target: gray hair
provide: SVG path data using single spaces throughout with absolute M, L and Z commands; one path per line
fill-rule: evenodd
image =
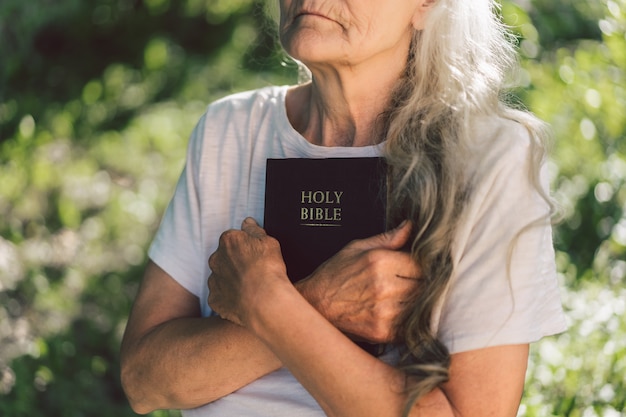
M 538 173 L 545 158 L 548 135 L 546 126 L 531 114 L 507 102 L 505 95 L 507 79 L 517 67 L 516 39 L 499 19 L 499 4 L 494 0 L 434 0 L 422 30 L 414 32 L 405 73 L 395 88 L 389 109 L 380 117 L 386 137 L 384 152 L 391 169 L 389 223 L 390 228 L 407 219 L 412 220 L 415 228 L 410 253 L 423 272 L 422 286 L 412 309 L 399 319 L 400 332 L 406 347 L 400 366 L 407 374 L 408 401 L 404 412 L 406 416 L 422 396 L 447 381 L 450 356 L 445 346 L 437 340 L 431 329 L 432 311 L 448 283 L 453 271 L 452 259 L 453 241 L 458 222 L 472 193 L 473 184 L 465 163 L 470 150 L 472 122 L 478 117 L 500 117 L 516 121 L 525 126 L 531 137 L 531 171 L 527 174 L 539 193 L 553 207 L 551 200 L 540 185 Z M 310 79 L 310 72 L 299 62 L 301 82 Z M 270 14 L 276 22 L 277 10 L 270 5 Z M 528 227 L 546 219 L 531 219 Z
M 517 121 L 527 128 L 531 136 L 532 168 L 529 177 L 541 195 L 550 203 L 549 198 L 539 184 L 539 170 L 545 156 L 546 130 L 544 124 L 529 113 L 514 108 L 503 99 L 507 78 L 517 65 L 515 39 L 499 19 L 498 4 L 493 0 L 436 0 L 426 19 L 424 29 L 414 33 L 405 76 L 400 80 L 390 108 L 384 118 L 387 129 L 385 155 L 392 169 L 392 189 L 389 219 L 392 226 L 407 218 L 412 220 L 416 228 L 411 249 L 412 256 L 423 272 L 422 286 L 413 307 L 402 319 L 401 327 L 406 347 L 401 366 L 407 374 L 409 399 L 405 411 L 405 416 L 422 396 L 447 380 L 450 357 L 446 349 L 431 332 L 431 317 L 433 309 L 448 283 L 453 270 L 452 260 L 453 240 L 457 224 L 474 186 L 469 169 L 465 165 L 470 148 L 472 122 L 478 117 L 500 117 Z

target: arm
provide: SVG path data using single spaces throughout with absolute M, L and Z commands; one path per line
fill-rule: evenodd
M 401 250 L 410 237 L 412 226 L 410 222 L 404 222 L 395 229 L 366 239 L 352 241 L 330 259 L 317 268 L 310 277 L 296 283 L 296 287 L 306 300 L 337 328 L 346 334 L 375 343 L 387 343 L 399 341 L 398 329 L 402 315 L 408 306 L 412 305 L 420 290 L 421 271 L 409 254 Z
M 255 379 L 280 367 L 281 363 L 258 339 L 246 330 L 218 317 L 201 318 L 198 299 L 182 287 L 154 263 L 150 262 L 147 268 L 127 325 L 121 348 L 121 376 L 123 386 L 132 407 L 137 413 L 146 413 L 159 408 L 190 408 L 205 404 L 231 392 Z
M 276 354 L 320 404 L 328 416 L 394 416 L 399 417 L 407 400 L 405 393 L 405 376 L 403 372 L 372 357 L 358 348 L 314 310 L 295 292 L 287 286 L 268 285 L 264 287 L 268 293 L 257 297 L 258 304 L 249 306 L 253 312 L 247 326 Z M 515 417 L 522 393 L 528 355 L 528 345 L 514 345 L 482 349 L 453 355 L 449 381 L 439 390 L 435 390 L 421 399 L 409 415 L 430 417 L 473 416 Z M 321 341 L 301 344 L 301 340 Z
M 125 391 L 134 410 L 143 413 L 162 408 L 190 408 L 202 405 L 224 396 L 281 366 L 280 362 L 261 340 L 245 329 L 219 317 L 201 318 L 198 299 L 182 287 L 171 277 L 151 261 L 147 268 L 127 325 L 121 352 L 122 381 Z M 410 224 L 392 233 L 380 235 L 352 243 L 320 268 L 308 280 L 298 282 L 298 288 L 305 298 L 331 322 L 343 331 L 365 339 L 380 342 L 392 340 L 395 336 L 393 322 L 417 287 L 418 281 L 406 277 L 419 277 L 419 271 L 404 253 L 395 251 L 404 244 L 410 233 Z M 389 271 L 399 271 L 390 276 Z
M 244 223 L 242 232 L 231 232 L 222 236 L 219 249 L 210 259 L 213 274 L 209 280 L 211 291 L 209 301 L 212 307 L 224 317 L 245 327 L 260 338 L 316 399 L 329 416 L 400 416 L 407 400 L 405 392 L 405 373 L 363 352 L 307 302 L 290 284 L 286 276 L 278 244 L 253 222 L 248 220 Z M 453 355 L 449 381 L 440 389 L 435 390 L 423 397 L 411 411 L 411 415 L 432 417 L 461 415 L 500 416 L 515 416 L 521 396 L 528 354 L 527 345 L 515 345 L 481 349 Z M 301 343 L 302 339 L 312 343 Z

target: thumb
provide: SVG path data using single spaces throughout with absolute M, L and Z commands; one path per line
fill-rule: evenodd
M 377 235 L 364 239 L 361 242 L 365 249 L 383 248 L 384 249 L 396 250 L 402 248 L 408 240 L 410 236 L 412 228 L 412 222 L 405 220 L 395 228 Z
M 246 217 L 242 223 L 241 230 L 245 232 L 254 237 L 261 238 L 267 235 L 264 229 L 260 227 L 256 221 L 250 217 Z

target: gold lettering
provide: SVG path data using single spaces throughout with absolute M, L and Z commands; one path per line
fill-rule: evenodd
M 332 222 L 337 223 L 342 221 L 342 209 L 340 206 L 344 192 L 340 191 L 307 190 L 309 191 L 301 191 L 301 204 L 303 205 L 300 209 L 300 218 L 302 221 L 315 222 Z M 327 205 L 336 205 L 330 207 Z M 328 206 L 324 207 L 322 205 Z
M 324 201 L 324 192 L 320 191 L 317 191 L 313 193 L 313 201 L 318 204 L 323 203 Z
M 343 195 L 343 191 L 319 191 L 301 191 L 301 204 L 309 204 L 313 203 L 320 204 L 341 204 L 341 199 Z
M 334 208 L 333 212 L 333 216 L 332 220 L 335 221 L 341 221 L 341 208 L 339 207 L 335 208 Z

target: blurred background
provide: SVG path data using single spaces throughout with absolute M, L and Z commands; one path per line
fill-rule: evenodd
M 146 260 L 145 252 L 182 168 L 188 135 L 209 102 L 228 93 L 267 85 L 297 82 L 297 68 L 282 57 L 260 0 L 0 0 L 0 416 L 133 416 L 119 385 L 118 350 L 125 323 Z M 555 141 L 550 163 L 554 191 L 565 217 L 555 230 L 558 266 L 570 331 L 534 344 L 520 416 L 626 416 L 626 161 L 626 0 L 520 0 L 503 2 L 502 16 L 518 35 L 523 64 L 513 92 L 530 109 L 553 126 Z M 157 411 L 151 416 L 178 416 L 174 411 Z

